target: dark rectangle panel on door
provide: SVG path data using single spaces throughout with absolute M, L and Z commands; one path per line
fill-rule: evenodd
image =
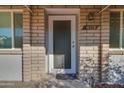
M 71 21 L 69 20 L 56 20 L 58 21 L 53 21 L 53 46 L 54 62 L 54 68 L 57 69 L 70 69 L 71 67 Z

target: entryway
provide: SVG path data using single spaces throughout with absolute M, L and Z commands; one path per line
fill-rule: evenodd
M 49 36 L 48 41 L 48 57 L 49 69 L 49 73 L 60 74 L 75 74 L 76 72 L 76 16 L 74 15 L 52 15 L 48 17 L 48 29 L 49 31 L 48 38 Z

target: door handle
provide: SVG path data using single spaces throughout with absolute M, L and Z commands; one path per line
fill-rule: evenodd
M 75 46 L 76 45 L 72 45 L 73 49 Z
M 75 41 L 72 41 L 72 47 L 75 47 Z
M 72 41 L 73 45 L 75 42 L 76 41 Z

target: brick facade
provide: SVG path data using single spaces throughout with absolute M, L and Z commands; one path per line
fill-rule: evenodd
M 100 50 L 99 52 L 100 48 L 100 28 L 101 30 L 100 21 L 100 15 L 96 15 L 94 18 L 94 20 L 88 20 L 88 13 L 93 12 L 95 12 L 100 11 L 100 7 L 96 7 L 92 6 L 86 7 L 87 6 L 83 7 L 83 5 L 80 9 L 80 30 L 78 34 L 79 34 L 79 47 L 80 51 L 79 49 L 80 55 L 79 53 L 80 65 L 81 65 L 80 68 L 79 72 L 82 78 L 88 78 L 92 77 L 97 81 L 101 80 L 100 79 Z M 83 29 L 82 27 L 86 26 L 84 25 L 99 25 L 99 26 L 96 30 L 92 29 Z
M 80 19 L 77 25 L 77 33 L 76 31 L 77 37 L 77 53 L 78 59 L 77 57 L 78 69 L 79 77 L 84 77 L 90 74 L 97 81 L 104 81 L 106 71 L 107 71 L 106 65 L 107 63 L 106 59 L 109 52 L 109 10 L 110 8 L 107 9 L 100 14 L 96 15 L 93 20 L 88 20 L 87 17 L 90 12 L 97 12 L 106 6 L 42 6 L 36 5 L 34 6 L 29 6 L 33 13 L 32 13 L 24 6 L 0 6 L 0 9 L 22 9 L 23 11 L 23 47 L 22 51 L 16 50 L 12 50 L 6 51 L 0 50 L 0 54 L 22 54 L 23 56 L 23 63 L 22 61 L 23 67 L 23 81 L 38 81 L 45 76 L 46 70 L 46 56 L 47 46 L 46 48 L 47 42 L 47 33 L 46 35 L 47 30 L 47 26 L 46 24 L 48 20 L 47 19 L 47 14 L 45 10 L 45 8 L 73 8 L 80 9 Z M 82 28 L 86 25 L 97 25 L 98 27 L 97 29 L 93 30 L 87 30 Z M 114 6 L 111 8 L 120 8 L 121 6 L 116 7 Z M 84 62 L 88 62 L 88 66 L 87 63 Z

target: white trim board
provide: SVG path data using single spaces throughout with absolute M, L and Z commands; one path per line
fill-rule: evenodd
M 76 9 L 72 8 L 68 9 L 64 8 L 56 8 L 58 9 L 54 8 L 47 8 L 45 9 L 47 14 L 78 14 L 79 16 L 80 12 L 80 9 Z

